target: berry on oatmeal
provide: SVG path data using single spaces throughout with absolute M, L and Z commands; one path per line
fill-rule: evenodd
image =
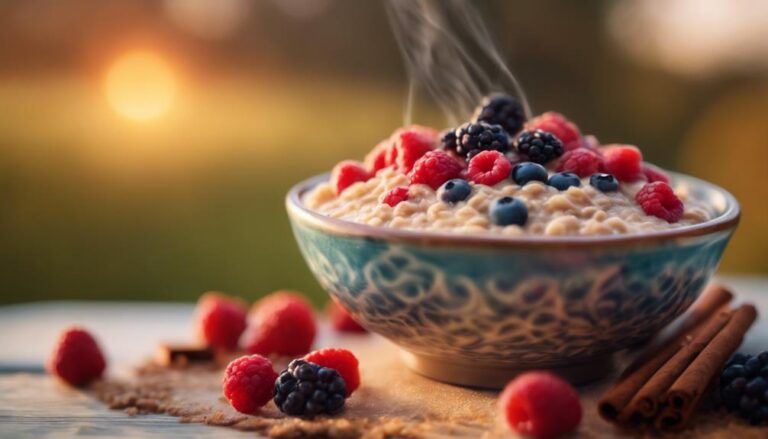
M 395 164 L 388 161 L 389 152 L 392 147 L 393 143 L 391 139 L 385 139 L 375 146 L 373 150 L 368 153 L 364 159 L 365 166 L 371 175 L 375 175 L 377 172 L 386 167 Z
M 225 397 L 233 407 L 239 412 L 247 414 L 255 414 L 271 399 L 277 375 L 270 361 L 261 355 L 254 354 L 249 356 L 243 356 L 230 362 L 225 370 L 223 382 L 223 392 Z
M 243 345 L 248 352 L 263 355 L 275 354 L 288 356 L 303 355 L 310 350 L 316 334 L 316 325 L 313 310 L 305 299 L 296 293 L 282 291 L 268 295 L 255 304 L 251 312 L 251 321 L 243 336 Z
M 352 352 L 346 349 L 336 348 L 324 348 L 311 352 L 304 357 L 305 360 L 322 366 L 334 369 L 339 373 L 346 383 L 346 396 L 348 397 L 359 387 L 360 383 L 359 361 Z
M 612 174 L 620 181 L 625 182 L 632 182 L 638 180 L 642 175 L 641 164 L 642 166 L 642 155 L 640 151 L 637 147 L 629 145 L 612 145 L 603 148 L 604 166 L 605 172 Z
M 546 184 L 548 179 L 548 172 L 542 165 L 532 162 L 523 162 L 514 166 L 511 172 L 512 180 L 516 183 L 521 186 L 533 181 L 538 181 Z
M 603 158 L 595 151 L 587 148 L 582 147 L 566 151 L 559 161 L 556 170 L 559 172 L 570 172 L 582 177 L 587 177 L 600 171 L 603 166 Z
M 556 112 L 546 112 L 529 121 L 525 128 L 532 130 L 542 130 L 551 133 L 557 137 L 562 144 L 565 151 L 572 150 L 584 146 L 584 143 L 580 131 L 576 125 L 561 114 Z
M 93 336 L 87 330 L 77 327 L 72 327 L 62 332 L 57 341 L 52 354 L 47 364 L 47 368 L 50 373 L 72 386 L 83 386 L 96 379 L 101 377 L 106 367 L 106 362 L 101 350 Z
M 327 305 L 325 311 L 332 327 L 336 330 L 342 332 L 364 333 L 368 331 L 358 323 L 343 306 L 334 300 L 330 300 Z
M 437 132 L 429 128 L 418 126 L 413 126 L 400 131 L 394 144 L 395 158 L 395 163 L 397 167 L 406 173 L 410 172 L 416 161 L 428 152 L 435 148 L 438 138 Z
M 331 180 L 337 196 L 354 183 L 367 181 L 371 177 L 371 173 L 360 163 L 354 161 L 349 160 L 338 163 L 332 172 Z
M 511 197 L 503 197 L 492 202 L 489 208 L 489 214 L 491 219 L 494 224 L 502 226 L 513 225 L 524 226 L 528 218 L 528 210 L 526 205 L 518 199 Z
M 525 121 L 525 112 L 522 105 L 519 100 L 511 96 L 503 94 L 495 94 L 483 98 L 482 102 L 476 109 L 472 119 L 475 122 L 483 122 L 492 125 L 499 125 L 510 135 L 514 135 L 521 130 Z
M 457 128 L 455 133 L 457 145 L 456 151 L 459 156 L 469 159 L 483 151 L 498 151 L 504 153 L 509 150 L 510 140 L 506 131 L 499 125 L 492 125 L 482 122 L 475 123 L 466 123 Z
M 674 223 L 680 220 L 683 214 L 684 206 L 682 202 L 675 194 L 671 187 L 666 183 L 660 181 L 646 184 L 637 192 L 635 199 L 646 214 L 655 216 L 664 220 L 670 223 Z
M 538 130 L 527 130 L 520 133 L 516 140 L 516 145 L 517 151 L 529 160 L 540 164 L 544 164 L 561 156 L 564 151 L 561 141 L 554 135 L 546 131 Z
M 548 181 L 548 185 L 553 187 L 561 191 L 567 190 L 570 187 L 581 187 L 581 180 L 578 175 L 568 172 L 560 172 L 556 173 L 549 177 Z
M 467 178 L 474 183 L 492 186 L 506 179 L 511 172 L 512 166 L 504 154 L 497 151 L 483 151 L 472 157 L 469 163 L 467 173 Z
M 274 385 L 273 398 L 276 406 L 287 415 L 311 418 L 320 414 L 336 414 L 343 408 L 346 398 L 346 383 L 339 373 L 334 369 L 320 366 L 314 363 L 297 359 L 290 362 L 288 368 L 282 371 Z
M 392 189 L 383 196 L 382 202 L 392 207 L 394 207 L 401 202 L 408 200 L 408 187 L 400 186 Z
M 464 200 L 472 193 L 472 186 L 465 180 L 457 178 L 447 181 L 439 190 L 439 196 L 441 200 L 447 203 L 456 203 Z
M 650 183 L 660 181 L 665 183 L 669 183 L 669 179 L 667 175 L 657 167 L 653 165 L 646 162 L 643 162 L 641 170 L 646 179 Z
M 445 152 L 441 150 L 434 150 L 428 152 L 415 163 L 411 175 L 411 184 L 424 184 L 436 190 L 444 183 L 451 179 L 460 177 L 464 168 L 460 163 Z
M 213 292 L 209 292 L 203 295 L 198 301 L 196 308 L 196 323 L 199 332 L 205 342 L 214 349 L 230 351 L 237 349 L 239 339 L 247 324 L 247 304 L 240 299 Z
M 441 144 L 442 149 L 449 151 L 456 151 L 457 145 L 456 137 L 455 128 L 451 128 L 443 131 L 440 136 Z
M 619 187 L 619 183 L 613 175 L 604 173 L 597 173 L 590 176 L 589 184 L 602 192 L 610 192 L 617 191 Z
M 566 381 L 552 373 L 535 371 L 522 374 L 507 384 L 499 399 L 499 407 L 510 428 L 519 434 L 539 439 L 551 439 L 575 430 L 581 422 L 582 414 L 582 409 L 578 394 L 574 388 Z

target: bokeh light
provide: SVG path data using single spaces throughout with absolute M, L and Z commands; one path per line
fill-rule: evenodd
M 169 110 L 173 103 L 177 89 L 177 80 L 168 62 L 158 55 L 148 51 L 134 51 L 121 56 L 111 65 L 107 73 L 104 84 L 106 98 L 111 108 L 121 115 L 131 119 L 140 121 L 154 119 L 161 116 Z

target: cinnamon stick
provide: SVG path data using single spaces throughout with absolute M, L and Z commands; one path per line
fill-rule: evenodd
M 732 300 L 733 294 L 720 284 L 713 283 L 708 285 L 702 294 L 681 319 L 674 329 L 659 341 L 653 342 L 625 371 L 619 381 L 604 394 L 598 404 L 598 412 L 607 421 L 614 422 L 618 420 L 619 415 L 641 387 L 677 352 L 690 334 L 719 309 Z
M 731 312 L 722 312 L 717 313 L 708 320 L 696 334 L 692 341 L 680 349 L 663 365 L 651 377 L 638 391 L 619 415 L 620 422 L 628 422 L 634 419 L 641 420 L 648 420 L 656 416 L 669 388 L 684 371 L 726 325 L 731 317 Z
M 746 333 L 757 318 L 757 310 L 752 304 L 745 304 L 735 310 L 729 322 L 702 351 L 690 365 L 669 388 L 665 401 L 668 406 L 677 410 L 680 416 L 680 421 L 674 424 L 675 427 L 684 425 L 699 402 L 706 388 L 722 366 L 741 344 Z

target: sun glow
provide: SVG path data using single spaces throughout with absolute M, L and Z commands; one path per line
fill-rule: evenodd
M 146 51 L 133 51 L 125 54 L 115 60 L 108 70 L 105 78 L 104 87 L 107 101 L 112 109 L 121 115 L 127 118 L 141 121 L 155 119 L 167 113 L 174 101 L 177 89 L 177 81 L 169 64 L 155 53 Z

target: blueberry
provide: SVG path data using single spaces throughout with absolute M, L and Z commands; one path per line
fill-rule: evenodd
M 460 179 L 452 179 L 443 184 L 440 190 L 440 196 L 441 200 L 447 203 L 456 203 L 465 200 L 470 194 L 472 189 L 470 185 L 466 180 Z
M 768 406 L 762 405 L 756 410 L 750 420 L 751 423 L 756 425 L 768 422 Z
M 745 388 L 745 394 L 753 396 L 761 396 L 768 388 L 768 382 L 763 378 L 758 376 L 754 378 L 748 382 Z
M 729 385 L 728 385 L 721 389 L 721 396 L 723 404 L 729 409 L 733 410 L 738 408 L 739 401 L 742 395 L 742 392 Z
M 581 180 L 576 174 L 568 172 L 560 172 L 562 173 L 557 173 L 551 176 L 548 181 L 549 185 L 561 191 L 565 190 L 572 186 L 579 187 L 581 184 Z
M 759 373 L 762 368 L 762 365 L 759 359 L 755 357 L 752 357 L 747 360 L 744 365 L 746 376 L 750 377 L 755 376 Z
M 764 366 L 760 371 L 758 375 L 768 379 L 768 366 Z
M 735 364 L 742 365 L 751 357 L 747 355 L 742 353 L 735 353 L 729 360 L 726 365 L 726 367 L 730 366 Z
M 594 187 L 602 192 L 612 192 L 618 190 L 619 184 L 617 180 L 613 175 L 604 173 L 598 173 L 592 175 L 589 181 L 590 185 Z
M 764 351 L 757 355 L 757 357 L 760 361 L 763 366 L 768 366 L 768 351 Z
M 754 411 L 760 406 L 760 402 L 758 398 L 751 397 L 746 395 L 741 397 L 739 404 L 739 408 L 744 412 L 749 413 Z
M 768 403 L 768 390 L 766 390 L 762 396 L 764 402 L 767 403 Z
M 740 392 L 744 390 L 747 384 L 747 379 L 743 377 L 736 377 L 730 384 L 730 386 Z
M 511 173 L 512 178 L 515 183 L 522 186 L 532 181 L 538 181 L 546 184 L 548 179 L 548 173 L 545 167 L 537 163 L 531 162 L 523 162 L 514 166 Z
M 527 222 L 528 214 L 528 209 L 524 202 L 511 197 L 503 197 L 492 202 L 490 206 L 490 217 L 493 223 L 500 226 L 513 225 L 523 226 Z
M 721 379 L 725 382 L 729 382 L 737 377 L 741 377 L 745 376 L 744 366 L 736 364 L 738 365 L 733 365 L 728 367 L 723 371 L 721 375 Z

